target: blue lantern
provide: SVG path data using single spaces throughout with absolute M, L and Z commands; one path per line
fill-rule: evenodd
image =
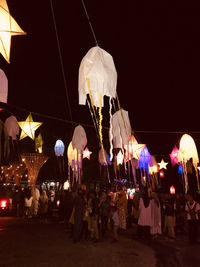
M 56 142 L 54 149 L 56 157 L 57 156 L 63 156 L 65 148 L 65 146 L 63 142 L 61 141 L 63 140 L 58 139 Z
M 183 168 L 180 164 L 178 168 L 178 174 L 182 175 L 183 173 Z
M 145 168 L 146 170 L 147 171 L 148 171 L 148 167 L 151 156 L 150 158 L 150 154 L 147 147 L 145 146 L 141 152 L 140 155 L 140 159 L 138 163 L 139 163 L 139 167 L 141 168 Z

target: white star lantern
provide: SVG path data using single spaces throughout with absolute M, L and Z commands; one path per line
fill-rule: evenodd
M 6 0 L 0 0 L 0 52 L 9 64 L 10 62 L 10 53 L 11 41 L 11 37 L 14 35 L 22 35 L 26 34 L 20 27 L 14 19 L 10 14 Z
M 26 120 L 27 121 L 22 121 L 18 122 L 19 127 L 20 125 L 21 131 L 20 140 L 21 140 L 26 137 L 28 136 L 29 137 L 34 140 L 35 138 L 35 131 L 43 124 L 40 122 L 33 122 L 32 116 L 30 113 L 29 115 Z
M 86 148 L 83 152 L 83 158 L 86 158 L 90 159 L 90 155 L 93 153 L 90 151 L 89 150 L 86 146 Z
M 160 163 L 158 163 L 160 171 L 162 169 L 167 169 L 167 167 L 166 167 L 168 163 L 169 162 L 164 162 L 163 158 Z

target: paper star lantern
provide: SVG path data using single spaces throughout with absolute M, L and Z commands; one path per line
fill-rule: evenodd
M 9 64 L 10 62 L 10 54 L 11 38 L 13 35 L 17 35 L 26 34 L 19 26 L 17 23 L 10 14 L 6 0 L 0 0 L 0 52 Z
M 90 155 L 93 153 L 90 151 L 89 150 L 87 147 L 83 152 L 83 158 L 87 158 L 90 159 Z
M 159 168 L 160 169 L 167 169 L 167 167 L 166 167 L 168 163 L 166 162 L 164 162 L 163 158 L 159 164 L 158 162 Z
M 20 140 L 21 140 L 26 137 L 28 136 L 29 137 L 34 140 L 35 138 L 35 131 L 43 124 L 40 122 L 33 122 L 32 116 L 30 113 L 29 115 L 26 120 L 27 121 L 22 121 L 18 122 L 19 127 L 20 125 L 21 131 Z

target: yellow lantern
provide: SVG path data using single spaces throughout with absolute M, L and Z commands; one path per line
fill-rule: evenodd
M 29 115 L 26 120 L 27 121 L 22 121 L 18 122 L 18 124 L 20 127 L 22 131 L 21 130 L 20 140 L 21 140 L 26 137 L 28 136 L 29 137 L 34 140 L 35 138 L 35 131 L 43 124 L 40 122 L 33 122 L 33 119 L 31 114 L 29 114 Z
M 184 134 L 181 138 L 179 148 L 178 160 L 179 162 L 184 161 L 186 161 L 185 162 L 191 158 L 193 159 L 193 163 L 196 165 L 199 161 L 199 159 L 195 143 L 193 139 L 190 135 L 186 134 Z
M 6 0 L 0 0 L 0 52 L 9 64 L 10 62 L 10 53 L 11 41 L 11 37 L 14 35 L 22 35 L 26 34 L 19 26 L 12 16 L 10 14 Z
M 64 184 L 63 186 L 64 190 L 68 190 L 70 186 L 68 179 Z

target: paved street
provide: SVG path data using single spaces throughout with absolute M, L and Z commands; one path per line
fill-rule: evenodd
M 189 246 L 186 237 L 178 237 L 176 241 L 171 241 L 167 240 L 162 237 L 156 240 L 145 241 L 137 240 L 135 233 L 135 227 L 128 230 L 123 234 L 120 234 L 120 241 L 116 243 L 112 243 L 112 239 L 110 233 L 107 238 L 97 243 L 90 241 L 83 241 L 77 244 L 73 243 L 70 237 L 69 231 L 65 231 L 63 224 L 55 223 L 50 223 L 44 224 L 35 219 L 26 220 L 21 218 L 0 217 L 0 267 L 6 267 L 15 266 L 23 267 L 27 266 L 56 267 L 73 266 L 77 267 L 81 266 L 96 267 L 100 266 L 111 267 L 124 267 L 129 266 L 144 267 L 148 266 L 165 267 L 178 267 L 199 266 L 200 260 L 200 245 Z

